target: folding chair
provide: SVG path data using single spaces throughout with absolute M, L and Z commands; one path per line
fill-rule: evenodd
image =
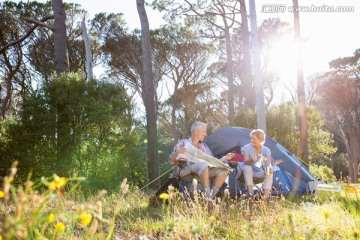
M 229 177 L 229 185 L 230 195 L 232 198 L 240 196 L 242 193 L 247 192 L 247 189 L 245 183 L 244 176 L 242 173 L 238 179 L 236 179 L 236 178 L 238 171 L 236 167 L 234 170 L 235 171 L 230 172 Z M 263 183 L 264 179 L 265 178 L 257 178 L 253 177 L 253 181 L 255 190 L 261 193 L 262 193 L 262 191 L 257 184 Z

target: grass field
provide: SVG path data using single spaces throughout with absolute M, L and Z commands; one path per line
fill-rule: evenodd
M 12 183 L 16 170 L 14 168 L 12 174 L 4 179 L 4 184 L 0 191 L 0 239 L 360 239 L 360 201 L 356 199 L 355 192 L 350 193 L 345 197 L 343 184 L 343 191 L 340 198 L 322 202 L 313 196 L 305 196 L 293 199 L 280 197 L 276 197 L 272 203 L 242 199 L 231 199 L 227 196 L 217 199 L 218 204 L 208 204 L 203 198 L 195 196 L 193 200 L 187 201 L 176 190 L 171 188 L 159 198 L 155 199 L 148 196 L 136 189 L 129 189 L 129 184 L 124 180 L 117 193 L 109 194 L 102 190 L 95 196 L 86 199 L 77 187 L 80 179 L 66 179 L 55 176 L 50 179 L 43 179 L 38 183 L 28 181 L 25 185 L 14 187 Z M 46 186 L 43 191 L 37 191 L 40 185 Z M 360 185 L 353 185 L 356 189 L 360 192 Z

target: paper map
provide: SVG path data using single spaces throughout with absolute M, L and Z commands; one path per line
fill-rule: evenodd
M 223 168 L 230 170 L 233 170 L 229 166 L 225 164 L 216 158 L 205 153 L 201 151 L 195 147 L 191 144 L 190 143 L 186 143 L 184 147 L 186 148 L 186 152 L 183 154 L 179 154 L 177 158 L 177 159 L 182 158 L 184 158 L 193 163 L 204 162 L 204 161 L 208 163 L 210 167 L 214 167 Z

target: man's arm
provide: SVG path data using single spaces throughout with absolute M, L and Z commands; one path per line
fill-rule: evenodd
M 227 154 L 220 159 L 217 159 L 220 161 L 224 163 L 225 163 L 229 160 L 233 158 L 236 155 L 233 153 L 229 153 Z M 202 143 L 203 146 L 201 150 L 202 152 L 206 153 L 211 156 L 214 157 L 214 154 L 213 156 L 212 152 L 208 146 L 204 143 Z
M 171 153 L 169 157 L 169 161 L 173 164 L 177 164 L 177 159 L 175 159 L 179 156 L 178 155 L 186 152 L 186 150 L 184 146 L 185 146 L 185 142 L 184 140 L 180 140 L 182 141 L 178 142 L 174 148 L 173 152 Z
M 169 160 L 170 158 L 171 163 L 176 164 L 177 160 L 176 158 L 177 158 L 179 154 L 182 154 L 186 152 L 186 148 L 184 147 L 179 147 L 176 152 L 175 150 L 174 153 L 170 156 Z

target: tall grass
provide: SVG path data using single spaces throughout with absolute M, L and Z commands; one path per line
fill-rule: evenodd
M 148 196 L 137 189 L 129 189 L 129 185 L 125 179 L 122 183 L 117 193 L 111 195 L 102 190 L 96 195 L 86 199 L 76 187 L 81 179 L 67 179 L 56 176 L 46 179 L 42 179 L 41 184 L 46 187 L 41 191 L 35 190 L 33 182 L 29 180 L 24 185 L 14 186 L 13 182 L 16 172 L 16 165 L 14 165 L 10 174 L 4 180 L 3 186 L 0 191 L 0 239 L 360 239 L 360 217 L 359 210 L 360 203 L 353 196 L 323 203 L 310 196 L 300 198 L 290 202 L 284 198 L 275 198 L 272 204 L 261 201 L 251 201 L 244 199 L 230 199 L 228 194 L 218 199 L 216 204 L 210 203 L 196 194 L 192 199 L 186 198 L 175 189 L 171 187 L 155 202 Z

